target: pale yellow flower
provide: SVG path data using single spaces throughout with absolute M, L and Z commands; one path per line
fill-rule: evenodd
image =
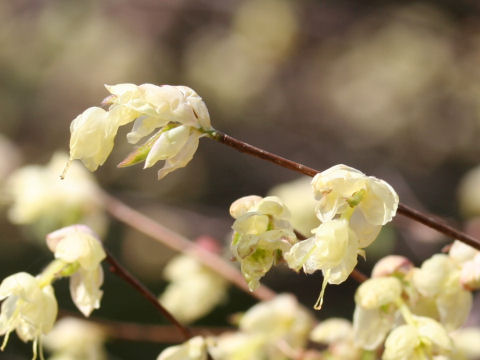
M 343 165 L 336 165 L 316 175 L 312 180 L 312 185 L 315 196 L 319 202 L 316 209 L 317 217 L 323 222 L 331 220 L 337 215 L 344 216 L 350 220 L 350 225 L 359 238 L 360 247 L 365 247 L 375 240 L 381 228 L 395 216 L 399 200 L 398 196 L 392 187 L 384 181 L 364 174 L 356 169 Z
M 206 315 L 226 297 L 228 288 L 228 284 L 224 278 L 208 269 L 193 258 L 186 255 L 179 255 L 170 261 L 164 269 L 164 277 L 171 282 L 166 288 L 159 298 L 160 303 L 172 313 L 176 319 L 183 323 L 190 323 Z
M 312 341 L 328 345 L 326 352 L 326 358 L 333 360 L 335 359 L 348 360 L 357 360 L 361 359 L 362 349 L 356 346 L 354 342 L 354 333 L 352 323 L 346 319 L 338 318 L 330 318 L 323 321 L 312 330 L 310 337 Z
M 397 278 L 391 277 L 380 277 L 370 279 L 361 284 L 357 290 L 355 296 L 355 301 L 356 305 L 353 320 L 355 342 L 357 346 L 369 350 L 374 350 L 381 344 L 394 324 L 395 314 L 397 310 L 396 303 L 399 300 L 402 293 L 402 284 Z
M 40 280 L 25 272 L 20 272 L 5 278 L 0 285 L 0 301 L 3 300 L 0 317 L 0 334 L 5 336 L 2 347 L 2 351 L 6 345 L 10 333 L 15 330 L 20 339 L 25 342 L 33 339 L 33 347 L 34 359 L 36 356 L 41 337 L 51 330 L 55 321 L 57 315 L 58 307 L 52 286 L 49 284 L 42 284 Z
M 263 337 L 265 343 L 263 347 L 267 353 L 269 359 L 279 359 L 283 358 L 281 348 L 278 343 L 283 343 L 287 345 L 289 349 L 297 350 L 302 349 L 305 345 L 313 325 L 313 319 L 310 313 L 299 304 L 293 295 L 286 294 L 282 294 L 277 296 L 272 300 L 255 305 L 248 310 L 240 320 L 239 327 L 242 332 L 248 334 L 255 334 Z
M 106 335 L 103 329 L 95 323 L 75 318 L 66 317 L 59 320 L 48 334 L 44 337 L 44 344 L 47 349 L 53 353 L 51 359 L 55 359 L 66 358 L 74 360 L 103 360 L 107 358 L 105 350 L 103 346 L 106 339 Z
M 77 307 L 85 316 L 89 316 L 92 311 L 100 307 L 100 301 L 103 294 L 99 287 L 103 284 L 103 270 L 101 266 L 101 262 L 106 256 L 105 252 L 100 242 L 93 232 L 87 227 L 82 225 L 73 225 L 56 231 L 47 235 L 47 244 L 50 250 L 55 254 L 55 258 L 63 261 L 67 265 L 71 265 L 69 274 L 70 278 L 70 291 L 72 299 Z
M 425 299 L 420 298 L 418 302 L 427 301 L 431 302 L 431 308 L 430 312 L 437 313 L 436 317 L 449 331 L 457 328 L 464 323 L 469 313 L 472 306 L 472 294 L 464 289 L 460 281 L 460 269 L 453 260 L 444 254 L 436 254 L 422 264 L 421 268 L 414 271 L 412 281 L 415 288 Z
M 385 342 L 385 349 L 381 360 L 418 360 L 431 359 L 433 355 L 449 355 L 453 348 L 452 342 L 447 332 L 441 324 L 431 318 L 418 316 L 413 316 L 414 324 L 410 324 L 402 325 L 396 328 L 390 333 Z
M 363 252 L 359 249 L 359 244 L 356 235 L 349 226 L 347 220 L 344 219 L 340 220 L 333 220 L 323 223 L 317 228 L 313 230 L 314 236 L 306 240 L 301 241 L 292 246 L 290 250 L 283 255 L 289 267 L 297 271 L 302 267 L 306 274 L 310 274 L 318 270 L 322 271 L 324 278 L 319 298 L 313 308 L 320 309 L 322 305 L 324 291 L 327 283 L 332 284 L 339 284 L 345 281 L 356 266 L 358 254 Z
M 156 360 L 207 360 L 207 344 L 204 338 L 200 336 L 196 336 L 184 343 L 183 344 L 169 347 L 162 351 Z
M 278 197 L 269 197 L 263 198 L 255 196 L 248 196 L 237 200 L 230 206 L 230 213 L 236 219 L 232 227 L 234 231 L 231 246 L 232 253 L 240 263 L 242 272 L 251 291 L 255 290 L 259 285 L 259 281 L 281 257 L 283 253 L 289 250 L 292 244 L 296 242 L 296 237 L 288 220 L 290 215 L 288 210 Z
M 73 121 L 71 126 L 70 159 L 80 159 L 92 172 L 104 163 L 112 150 L 114 139 L 120 126 L 134 122 L 132 130 L 127 134 L 127 140 L 131 143 L 136 143 L 147 136 L 152 136 L 148 140 L 124 160 L 120 165 L 129 166 L 145 160 L 145 168 L 152 167 L 158 160 L 165 160 L 165 164 L 158 174 L 159 179 L 163 177 L 174 170 L 185 166 L 192 158 L 198 146 L 199 138 L 205 135 L 205 131 L 212 130 L 210 119 L 206 106 L 200 97 L 190 88 L 183 86 L 177 86 L 144 84 L 139 86 L 132 84 L 120 84 L 106 87 L 111 94 L 104 103 L 110 105 L 108 110 L 94 107 L 86 110 Z
M 43 239 L 47 233 L 61 227 L 81 222 L 90 226 L 100 233 L 104 233 L 106 226 L 106 219 L 104 211 L 104 205 L 99 194 L 99 189 L 92 175 L 79 164 L 71 164 L 69 178 L 62 180 L 58 177 L 68 160 L 68 156 L 63 153 L 55 153 L 49 163 L 45 166 L 37 165 L 29 165 L 16 170 L 8 179 L 5 188 L 12 204 L 9 210 L 9 218 L 14 224 L 29 225 L 39 239 Z

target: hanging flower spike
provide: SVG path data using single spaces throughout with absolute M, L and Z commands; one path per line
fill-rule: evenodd
M 158 174 L 159 179 L 171 172 L 186 165 L 192 158 L 198 146 L 199 138 L 205 135 L 206 131 L 213 130 L 207 108 L 202 99 L 190 88 L 183 86 L 177 86 L 144 84 L 139 86 L 132 84 L 119 84 L 105 87 L 112 94 L 104 100 L 104 104 L 109 106 L 108 111 L 97 107 L 90 108 L 76 118 L 71 125 L 70 159 L 80 159 L 89 170 L 93 171 L 105 162 L 113 148 L 114 139 L 120 126 L 134 122 L 132 130 L 127 134 L 127 139 L 130 143 L 135 144 L 145 137 L 150 136 L 148 140 L 134 151 L 118 165 L 122 167 L 132 165 L 145 160 L 145 168 L 152 167 L 158 160 L 165 160 L 165 164 Z
M 384 181 L 364 174 L 356 169 L 341 164 L 332 167 L 316 175 L 312 180 L 312 185 L 315 196 L 319 202 L 316 209 L 317 217 L 323 222 L 331 220 L 338 215 L 349 220 L 352 228 L 358 236 L 360 247 L 364 248 L 374 241 L 382 226 L 389 222 L 395 216 L 399 201 L 398 196 L 392 187 Z
M 58 307 L 53 288 L 50 284 L 42 284 L 41 280 L 25 272 L 20 272 L 5 278 L 0 285 L 0 300 L 3 300 L 0 317 L 0 334 L 5 336 L 1 349 L 2 351 L 8 342 L 9 334 L 15 330 L 19 338 L 24 342 L 33 340 L 33 358 L 36 358 L 38 349 L 42 355 L 41 341 L 41 337 L 51 330 L 55 321 L 58 311 Z
M 234 231 L 231 246 L 232 252 L 241 265 L 241 270 L 251 291 L 255 290 L 259 285 L 259 281 L 282 256 L 282 254 L 290 249 L 291 245 L 297 241 L 293 229 L 288 220 L 290 213 L 278 197 L 272 197 L 246 196 L 235 201 L 230 208 L 230 214 L 236 219 L 232 227 Z
M 99 289 L 103 282 L 103 270 L 100 264 L 106 255 L 100 242 L 93 232 L 87 227 L 83 225 L 73 225 L 56 231 L 47 235 L 47 244 L 50 250 L 55 253 L 55 258 L 63 261 L 67 265 L 71 265 L 64 269 L 61 275 L 66 276 L 70 276 L 70 291 L 72 299 L 77 307 L 85 316 L 89 316 L 92 311 L 99 308 L 101 299 L 103 292 Z
M 340 220 L 332 220 L 324 223 L 312 231 L 315 235 L 309 239 L 296 243 L 284 256 L 288 266 L 296 271 L 302 268 L 306 274 L 311 274 L 321 269 L 324 277 L 320 294 L 314 308 L 319 310 L 322 306 L 325 289 L 327 284 L 339 284 L 346 280 L 357 264 L 357 258 L 358 254 L 363 252 L 359 248 L 358 240 L 355 234 L 350 228 L 345 218 Z

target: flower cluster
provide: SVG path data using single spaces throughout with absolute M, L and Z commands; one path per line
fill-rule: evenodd
M 397 256 L 389 256 L 379 261 L 372 272 L 373 278 L 366 281 L 358 288 L 355 297 L 356 306 L 354 316 L 354 337 L 357 346 L 367 350 L 376 350 L 383 344 L 385 349 L 382 356 L 384 360 L 436 358 L 435 356 L 451 359 L 463 359 L 463 350 L 457 348 L 452 332 L 458 329 L 465 321 L 472 306 L 472 290 L 475 284 L 474 275 L 478 270 L 475 260 L 479 252 L 466 245 L 455 241 L 448 254 L 435 254 L 416 269 L 407 259 Z M 469 269 L 469 279 L 462 278 L 463 269 Z
M 65 153 L 55 153 L 49 163 L 45 166 L 35 165 L 28 165 L 16 170 L 8 177 L 4 188 L 11 206 L 8 214 L 11 221 L 16 224 L 29 226 L 37 239 L 43 240 L 46 234 L 58 228 L 78 223 L 83 223 L 90 226 L 98 233 L 103 233 L 106 227 L 106 218 L 104 214 L 104 205 L 99 194 L 99 189 L 92 175 L 79 164 L 72 164 L 69 177 L 63 181 L 58 177 L 69 158 Z
M 80 159 L 90 171 L 94 171 L 105 162 L 113 148 L 115 138 L 119 127 L 134 122 L 132 129 L 127 135 L 127 140 L 134 145 L 144 138 L 150 136 L 146 141 L 123 161 L 119 166 L 129 166 L 145 160 L 145 168 L 151 167 L 160 160 L 165 160 L 165 165 L 158 171 L 158 179 L 162 178 L 171 172 L 186 165 L 192 158 L 198 146 L 199 138 L 205 135 L 206 131 L 212 130 L 209 114 L 206 106 L 196 92 L 186 86 L 172 86 L 168 85 L 158 86 L 150 84 L 137 85 L 131 84 L 120 84 L 106 87 L 111 95 L 104 100 L 104 104 L 109 106 L 108 111 L 98 107 L 91 107 L 75 118 L 71 124 L 70 159 Z
M 363 249 L 373 242 L 383 226 L 392 219 L 395 215 L 398 204 L 398 196 L 391 186 L 383 180 L 368 176 L 353 168 L 343 165 L 337 165 L 316 175 L 312 181 L 313 192 L 318 202 L 316 206 L 316 214 L 322 225 L 312 230 L 314 236 L 304 241 L 295 244 L 285 256 L 288 266 L 296 270 L 302 269 L 307 273 L 312 273 L 318 270 L 322 271 L 324 278 L 321 292 L 314 308 L 320 309 L 323 301 L 323 296 L 327 283 L 334 284 L 339 284 L 346 280 L 357 264 L 357 255 L 365 255 Z
M 290 215 L 288 210 L 279 198 L 271 196 L 263 198 L 254 195 L 244 197 L 237 200 L 230 206 L 230 214 L 235 220 L 232 227 L 234 231 L 231 247 L 232 252 L 241 265 L 241 269 L 250 289 L 255 290 L 259 285 L 259 279 L 275 265 L 297 240 L 288 219 Z
M 344 165 L 337 165 L 315 176 L 311 183 L 314 195 L 317 201 L 315 213 L 321 224 L 312 230 L 313 236 L 303 241 L 297 241 L 288 219 L 288 211 L 278 198 L 274 197 L 261 198 L 257 196 L 247 196 L 236 201 L 231 205 L 230 213 L 236 220 L 233 225 L 234 233 L 231 247 L 236 259 L 240 261 L 242 271 L 252 290 L 258 285 L 258 281 L 281 256 L 291 268 L 298 272 L 302 268 L 307 275 L 321 269 L 324 279 L 320 294 L 314 308 L 321 309 L 326 284 L 339 284 L 345 281 L 356 266 L 358 255 L 366 255 L 363 249 L 374 241 L 383 226 L 394 217 L 398 204 L 398 197 L 392 187 L 382 180 L 364 175 L 359 171 Z
M 212 337 L 205 339 L 201 337 L 196 337 L 181 345 L 168 348 L 160 354 L 157 360 L 200 360 L 207 359 L 207 351 L 214 360 L 258 360 L 267 359 L 284 360 L 292 358 L 294 354 L 303 349 L 306 344 L 313 325 L 313 318 L 296 300 L 294 296 L 287 294 L 282 294 L 271 300 L 255 305 L 242 315 L 239 322 L 239 330 L 235 332 L 225 333 L 217 337 Z
M 73 301 L 84 315 L 88 316 L 94 308 L 98 308 L 102 293 L 99 289 L 103 281 L 103 272 L 99 263 L 106 257 L 101 244 L 90 229 L 82 225 L 76 225 L 58 230 L 48 235 L 47 242 L 49 247 L 55 255 L 55 259 L 36 277 L 24 272 L 17 273 L 4 279 L 0 285 L 0 300 L 3 300 L 0 316 L 0 334 L 5 336 L 1 350 L 5 347 L 10 333 L 14 330 L 22 341 L 33 341 L 33 351 L 35 359 L 39 348 L 41 354 L 41 338 L 52 329 L 57 315 L 58 306 L 52 285 L 53 281 L 61 277 L 70 277 L 70 290 Z

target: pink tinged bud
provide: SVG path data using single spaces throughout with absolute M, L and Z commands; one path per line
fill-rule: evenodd
M 372 277 L 386 277 L 392 275 L 400 275 L 404 276 L 413 268 L 413 264 L 406 257 L 395 255 L 391 255 L 383 258 L 378 261 L 374 267 L 372 271 Z

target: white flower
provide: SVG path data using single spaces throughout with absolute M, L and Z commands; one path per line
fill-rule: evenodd
M 170 261 L 164 269 L 164 277 L 171 282 L 159 298 L 160 303 L 172 313 L 176 319 L 183 323 L 190 323 L 207 314 L 226 297 L 228 284 L 225 279 L 210 270 L 191 257 L 186 255 L 179 255 Z
M 78 308 L 85 316 L 89 316 L 93 309 L 99 308 L 101 299 L 103 292 L 99 289 L 103 282 L 103 270 L 100 263 L 106 256 L 100 241 L 96 238 L 94 234 L 88 227 L 80 225 L 74 225 L 56 231 L 47 235 L 47 244 L 50 250 L 55 253 L 55 258 L 72 265 L 72 274 L 70 274 L 70 290 L 72 299 Z
M 453 244 L 449 251 L 449 257 L 461 268 L 460 282 L 465 289 L 470 290 L 475 290 L 480 288 L 480 252 L 472 247 L 457 240 Z
M 356 346 L 354 342 L 354 336 L 353 327 L 350 321 L 340 318 L 330 318 L 323 321 L 312 330 L 310 337 L 312 341 L 328 345 L 327 354 L 328 359 L 356 360 L 361 359 L 362 349 Z
M 239 325 L 240 330 L 247 334 L 253 334 L 262 335 L 264 339 L 266 350 L 269 354 L 268 358 L 275 359 L 279 358 L 281 351 L 277 348 L 279 341 L 287 344 L 289 348 L 298 350 L 304 347 L 308 339 L 308 337 L 313 325 L 313 318 L 296 300 L 294 296 L 287 294 L 282 294 L 277 296 L 272 300 L 255 305 L 246 312 L 241 319 Z
M 55 153 L 50 161 L 46 166 L 34 165 L 29 165 L 16 170 L 8 179 L 5 188 L 12 203 L 8 214 L 11 221 L 16 224 L 27 225 L 31 226 L 38 238 L 43 240 L 46 233 L 58 228 L 80 222 L 87 224 L 100 233 L 105 230 L 106 221 L 103 203 L 99 194 L 99 189 L 92 175 L 79 164 L 72 164 L 69 177 L 63 181 L 58 177 L 69 158 L 65 153 Z
M 34 359 L 36 356 L 40 337 L 50 331 L 56 319 L 58 307 L 53 289 L 50 284 L 42 284 L 40 280 L 25 272 L 20 272 L 5 278 L 0 285 L 0 300 L 3 300 L 0 317 L 0 334 L 5 336 L 2 349 L 5 347 L 10 333 L 15 330 L 20 339 L 26 342 L 27 341 L 33 340 L 33 345 Z
M 208 111 L 202 99 L 190 88 L 183 86 L 158 86 L 150 84 L 144 84 L 139 86 L 132 84 L 119 84 L 105 87 L 112 95 L 106 99 L 105 103 L 110 105 L 108 111 L 95 107 L 88 109 L 74 120 L 71 125 L 70 158 L 82 160 L 87 168 L 93 171 L 104 162 L 109 155 L 113 147 L 113 143 L 119 127 L 134 121 L 133 128 L 127 135 L 127 140 L 131 143 L 136 143 L 147 136 L 152 136 L 147 141 L 125 159 L 120 165 L 129 166 L 145 160 L 145 168 L 152 167 L 158 160 L 166 160 L 165 164 L 158 174 L 159 179 L 163 177 L 174 170 L 185 166 L 192 158 L 198 146 L 199 138 L 205 135 L 204 131 L 212 130 Z
M 353 318 L 354 336 L 356 345 L 368 350 L 374 350 L 382 343 L 386 335 L 390 330 L 394 324 L 396 308 L 396 301 L 401 298 L 402 288 L 401 282 L 397 278 L 391 277 L 379 277 L 370 279 L 361 284 L 357 290 L 355 296 L 355 301 L 356 305 Z
M 348 222 L 344 219 L 339 220 L 333 220 L 323 223 L 317 228 L 313 230 L 314 236 L 306 240 L 301 241 L 292 246 L 290 250 L 284 255 L 289 267 L 297 271 L 302 267 L 306 274 L 310 274 L 318 270 L 322 270 L 324 278 L 319 298 L 313 308 L 320 309 L 322 305 L 324 291 L 327 283 L 334 284 L 339 284 L 346 280 L 357 264 L 357 256 L 363 252 L 359 248 L 359 244 L 356 235 L 350 228 Z
M 414 324 L 402 325 L 396 328 L 390 333 L 385 342 L 385 349 L 381 360 L 405 360 L 416 359 L 420 360 L 430 358 L 434 355 L 449 355 L 452 349 L 452 342 L 443 326 L 431 318 L 418 316 L 413 316 Z
M 422 264 L 421 268 L 414 271 L 412 282 L 415 288 L 425 299 L 420 299 L 420 304 L 423 300 L 432 303 L 430 311 L 438 314 L 437 318 L 449 331 L 457 328 L 464 323 L 469 313 L 472 306 L 472 294 L 468 291 L 464 290 L 460 282 L 460 270 L 453 260 L 446 255 L 442 254 L 436 254 Z
M 103 344 L 106 339 L 106 335 L 100 326 L 94 323 L 75 318 L 66 317 L 59 320 L 44 339 L 44 344 L 47 349 L 54 353 L 53 358 L 62 358 L 62 357 L 81 360 L 102 360 L 107 358 L 103 348 Z
M 231 245 L 232 252 L 241 265 L 241 269 L 250 289 L 255 290 L 259 285 L 259 280 L 280 259 L 283 253 L 289 250 L 292 244 L 296 242 L 296 237 L 288 220 L 289 212 L 285 205 L 276 197 L 268 197 L 262 198 L 258 196 L 248 196 L 237 200 L 230 206 L 230 213 L 236 220 L 233 225 L 234 232 Z
M 398 196 L 392 187 L 384 181 L 364 174 L 356 169 L 343 165 L 336 165 L 316 175 L 312 180 L 312 185 L 315 196 L 319 202 L 316 209 L 317 217 L 323 222 L 329 221 L 337 215 L 349 215 L 346 217 L 352 221 L 350 225 L 359 238 L 360 247 L 366 247 L 375 239 L 382 226 L 389 222 L 395 216 L 399 200 Z
M 207 346 L 206 342 L 204 338 L 200 336 L 196 336 L 184 343 L 183 344 L 169 347 L 164 350 L 160 354 L 157 358 L 157 360 L 207 360 L 208 357 L 207 352 Z

